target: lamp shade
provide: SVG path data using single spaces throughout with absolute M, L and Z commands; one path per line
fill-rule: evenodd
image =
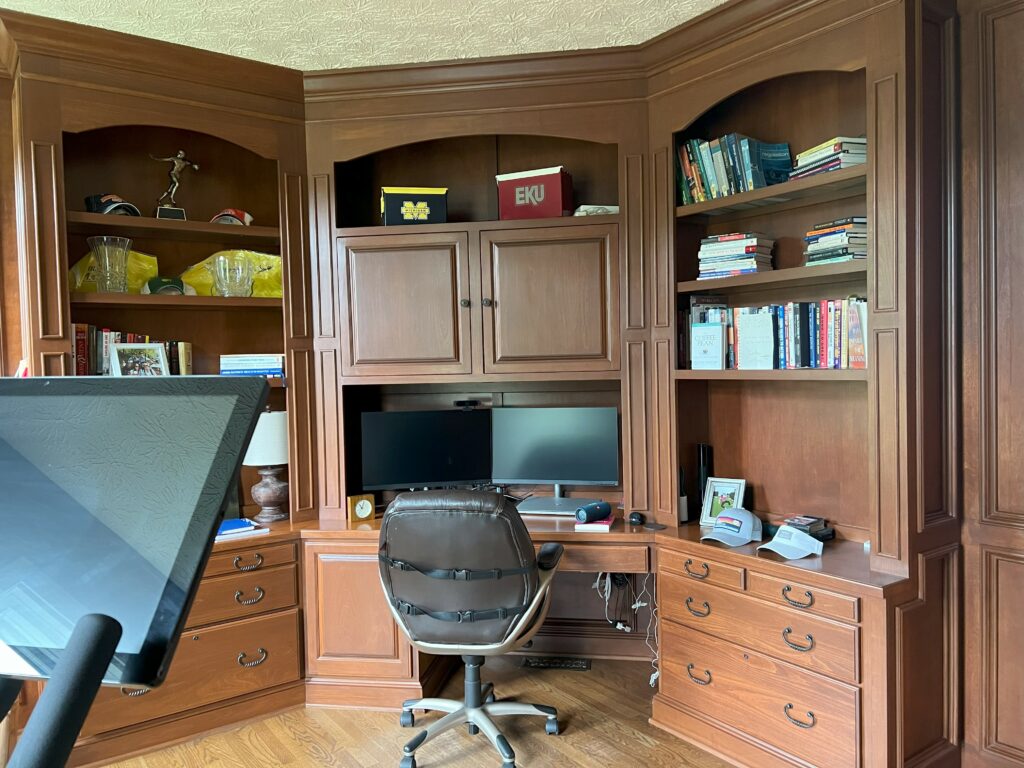
M 247 466 L 278 466 L 288 464 L 288 429 L 287 412 L 283 411 L 268 412 L 261 413 L 243 462 Z

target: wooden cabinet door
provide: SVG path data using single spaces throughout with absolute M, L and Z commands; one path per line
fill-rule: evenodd
M 486 373 L 618 371 L 619 367 L 619 320 L 618 230 L 616 225 L 583 225 L 552 228 L 518 229 L 481 232 L 482 304 L 484 339 L 484 367 Z
M 379 577 L 376 543 L 324 542 L 307 542 L 304 546 L 306 649 L 307 675 L 311 677 L 408 679 L 413 673 L 412 647 L 396 624 L 387 605 Z
M 404 234 L 342 238 L 338 242 L 342 331 L 345 335 L 342 366 L 344 375 L 461 374 L 471 371 L 470 296 L 468 237 L 466 233 Z

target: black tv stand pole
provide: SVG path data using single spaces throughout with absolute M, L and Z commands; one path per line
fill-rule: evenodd
M 116 650 L 122 634 L 121 624 L 109 616 L 89 613 L 78 621 L 8 762 L 8 768 L 55 768 L 66 765 L 75 742 Z M 0 677 L 0 712 L 9 711 L 21 688 L 21 681 Z

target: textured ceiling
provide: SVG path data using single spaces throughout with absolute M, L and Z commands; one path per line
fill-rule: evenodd
M 405 0 L 244 0 L 234 2 L 193 0 L 0 0 L 6 8 L 215 51 L 306 71 L 627 45 L 643 42 L 723 2 L 719 0 Z

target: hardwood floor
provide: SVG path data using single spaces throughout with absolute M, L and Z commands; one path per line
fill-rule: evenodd
M 647 724 L 653 691 L 646 683 L 652 668 L 639 662 L 594 661 L 591 672 L 519 669 L 515 658 L 493 659 L 484 667 L 484 679 L 494 681 L 499 697 L 556 706 L 564 729 L 559 737 L 546 737 L 542 718 L 502 718 L 498 723 L 516 751 L 518 768 L 664 768 L 725 768 L 724 762 Z M 307 707 L 239 726 L 116 764 L 116 768 L 250 768 L 264 766 L 363 768 L 398 768 L 402 745 L 418 731 L 399 727 L 396 714 Z M 502 762 L 483 736 L 469 736 L 463 728 L 440 736 L 417 752 L 419 768 L 497 768 Z M 449 681 L 444 696 L 461 698 L 462 674 Z M 417 725 L 439 716 L 418 716 Z

